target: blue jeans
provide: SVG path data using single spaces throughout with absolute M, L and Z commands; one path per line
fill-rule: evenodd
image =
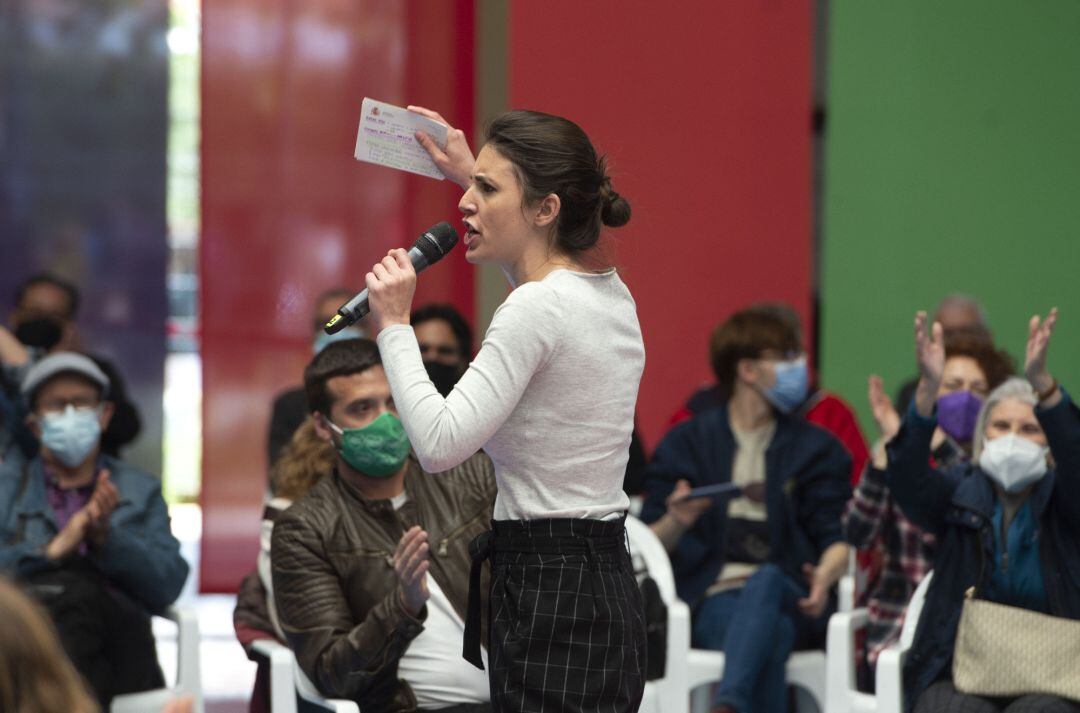
M 785 670 L 787 660 L 797 644 L 805 645 L 823 626 L 820 620 L 810 620 L 797 609 L 797 600 L 807 595 L 807 590 L 792 580 L 777 565 L 765 564 L 740 589 L 726 591 L 706 598 L 696 611 L 693 624 L 693 646 L 699 648 L 724 651 L 725 657 L 724 670 L 714 705 L 728 704 L 741 713 L 785 713 L 787 701 Z

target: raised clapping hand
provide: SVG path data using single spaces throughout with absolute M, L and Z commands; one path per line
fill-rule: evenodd
M 418 616 L 429 597 L 429 592 L 426 578 L 429 568 L 427 533 L 420 526 L 413 526 L 403 536 L 399 542 L 393 557 L 394 568 L 399 580 L 402 604 L 412 617 Z
M 885 446 L 898 433 L 901 423 L 901 419 L 894 406 L 892 401 L 885 391 L 882 378 L 876 375 L 870 375 L 868 382 L 868 400 L 871 407 L 873 417 L 879 429 L 880 437 L 874 444 L 871 450 L 872 463 L 875 468 L 882 470 L 887 466 L 887 458 Z
M 55 561 L 62 559 L 76 550 L 85 541 L 95 547 L 103 546 L 108 534 L 108 521 L 119 500 L 118 492 L 111 480 L 109 471 L 105 470 L 99 476 L 89 502 L 74 514 L 46 547 L 45 554 L 48 559 Z
M 1048 346 L 1057 320 L 1058 311 L 1055 306 L 1043 321 L 1038 315 L 1032 316 L 1029 322 L 1028 339 L 1026 347 L 1024 374 L 1037 393 L 1045 397 L 1044 405 L 1049 406 L 1055 405 L 1060 398 L 1060 393 L 1055 387 L 1056 382 L 1046 368 Z
M 398 248 L 390 251 L 382 261 L 374 265 L 371 271 L 365 275 L 366 286 L 369 292 L 369 305 L 376 335 L 386 327 L 397 324 L 409 325 L 413 297 L 415 292 L 417 275 L 405 249 Z
M 927 313 L 919 310 L 915 317 L 915 349 L 920 378 L 914 397 L 917 411 L 924 417 L 929 417 L 933 414 L 937 395 L 943 376 L 945 361 L 943 330 L 940 323 L 934 322 L 931 328 L 927 330 Z
M 900 417 L 895 408 L 891 399 L 885 391 L 882 378 L 877 375 L 870 375 L 868 382 L 868 398 L 872 411 L 873 417 L 879 429 L 882 441 L 886 442 L 892 439 L 899 430 L 901 423 Z
M 119 495 L 115 485 L 111 482 L 110 471 L 104 470 L 99 476 L 90 500 L 85 508 L 87 512 L 86 538 L 88 542 L 96 548 L 102 547 L 108 535 L 109 519 L 119 501 Z
M 438 113 L 422 107 L 409 105 L 408 110 L 444 124 L 448 126 L 446 149 L 439 147 L 431 137 L 423 132 L 417 132 L 415 138 L 429 154 L 440 171 L 449 179 L 463 188 L 467 188 L 475 160 L 463 131 L 454 128 Z

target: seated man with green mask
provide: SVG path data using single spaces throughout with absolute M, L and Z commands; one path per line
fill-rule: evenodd
M 469 541 L 489 527 L 496 491 L 492 464 L 482 452 L 446 473 L 426 474 L 411 454 L 409 440 L 397 416 L 376 343 L 363 338 L 334 342 L 317 354 L 304 371 L 304 386 L 317 433 L 335 446 L 337 457 L 333 470 L 275 520 L 271 545 L 273 589 L 280 625 L 303 670 L 325 696 L 355 700 L 366 713 L 389 713 L 436 709 L 449 713 L 490 711 L 487 675 L 468 664 L 461 656 L 470 566 Z

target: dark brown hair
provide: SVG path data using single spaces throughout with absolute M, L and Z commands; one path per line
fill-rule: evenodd
M 327 382 L 334 377 L 355 374 L 381 364 L 381 357 L 376 343 L 370 339 L 357 338 L 333 342 L 321 350 L 306 367 L 304 373 L 304 386 L 309 412 L 329 415 L 332 404 L 332 400 L 327 387 Z
M 454 335 L 458 343 L 460 356 L 463 361 L 468 362 L 473 356 L 473 337 L 472 330 L 465 318 L 456 308 L 449 304 L 435 303 L 421 306 L 412 313 L 410 323 L 414 327 L 429 321 L 438 320 L 445 322 Z
M 956 330 L 946 334 L 945 339 L 946 359 L 957 357 L 967 357 L 973 359 L 982 370 L 987 382 L 988 388 L 991 392 L 1015 373 L 1015 365 L 1012 357 L 1006 352 L 995 347 L 982 333 L 965 330 Z
M 713 331 L 710 341 L 710 361 L 724 399 L 729 398 L 733 392 L 738 362 L 743 359 L 758 359 L 767 350 L 772 349 L 785 354 L 801 349 L 798 336 L 791 322 L 778 314 L 774 309 L 767 307 L 752 307 L 735 313 Z
M 614 191 L 606 171 L 606 157 L 598 156 L 586 133 L 576 124 L 564 118 L 535 111 L 516 110 L 502 114 L 489 125 L 486 134 L 486 144 L 512 163 L 522 187 L 524 205 L 533 205 L 549 194 L 558 195 L 561 204 L 556 226 L 556 240 L 560 249 L 571 254 L 591 249 L 598 243 L 601 225 L 619 227 L 626 224 L 632 215 L 629 203 Z

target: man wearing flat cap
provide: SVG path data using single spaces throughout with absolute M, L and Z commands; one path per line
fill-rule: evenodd
M 27 370 L 20 389 L 26 402 L 28 427 L 40 443 L 39 454 L 30 461 L 8 458 L 0 471 L 0 570 L 20 583 L 48 609 L 67 652 L 106 708 L 114 695 L 162 687 L 163 678 L 157 663 L 148 614 L 166 609 L 180 594 L 189 569 L 179 552 L 179 544 L 170 531 L 169 519 L 158 479 L 101 452 L 101 436 L 112 415 L 113 404 L 106 400 L 110 380 L 89 357 L 70 352 L 57 352 L 42 359 Z

